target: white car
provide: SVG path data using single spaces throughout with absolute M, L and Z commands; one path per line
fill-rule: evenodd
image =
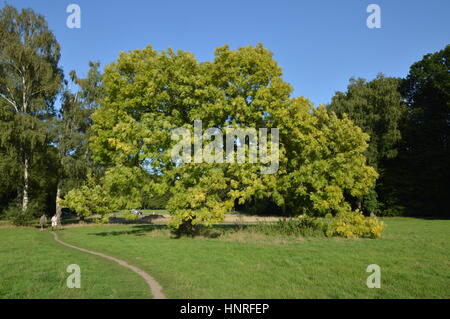
M 130 211 L 131 213 L 136 215 L 139 216 L 143 216 L 143 213 L 135 209 L 131 209 Z

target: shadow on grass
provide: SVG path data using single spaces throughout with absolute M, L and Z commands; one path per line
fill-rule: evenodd
M 153 231 L 160 230 L 170 230 L 169 226 L 162 224 L 144 224 L 142 225 L 133 225 L 131 229 L 120 231 L 109 231 L 94 233 L 90 233 L 87 235 L 92 235 L 104 237 L 113 236 L 130 235 L 139 236 L 143 236 Z M 224 234 L 225 232 L 241 230 L 250 228 L 254 225 L 221 224 L 214 226 L 211 228 L 202 227 L 197 234 L 193 236 L 183 235 L 176 235 L 172 233 L 171 238 L 196 237 L 198 236 L 210 238 L 217 238 Z
M 159 218 L 163 218 L 165 216 L 157 214 L 153 214 L 151 215 L 146 215 L 135 220 L 129 220 L 125 218 L 121 217 L 118 217 L 114 216 L 109 218 L 109 223 L 112 224 L 150 224 L 155 220 Z
M 165 217 L 162 215 L 154 214 L 152 215 L 147 215 L 139 218 L 135 220 L 125 219 L 127 218 L 113 216 L 109 217 L 108 224 L 123 224 L 127 225 L 132 224 L 138 224 L 147 225 L 152 224 L 154 220 L 160 218 Z M 83 225 L 96 224 L 95 217 L 86 217 L 83 221 L 78 218 L 62 218 L 62 225 L 79 225 L 77 224 Z
M 155 230 L 165 229 L 169 229 L 166 225 L 156 224 L 147 224 L 145 225 L 139 225 L 131 226 L 132 230 L 116 231 L 110 231 L 94 233 L 90 233 L 87 235 L 93 235 L 105 237 L 110 236 L 112 236 L 129 235 L 142 236 L 146 234 Z
M 196 229 L 195 229 L 194 233 L 189 234 L 181 233 L 173 233 L 173 238 L 181 238 L 185 237 L 192 238 L 198 237 L 211 238 L 217 238 L 223 235 L 228 232 L 233 232 L 250 229 L 255 226 L 251 224 L 242 224 L 230 223 L 228 224 L 218 224 L 211 227 L 200 226 Z
M 50 226 L 45 226 L 42 231 L 62 231 L 66 229 L 62 226 L 59 226 L 52 229 L 52 227 Z M 29 226 L 37 230 L 41 230 L 41 226 L 39 225 L 33 225 Z
M 65 218 L 61 220 L 62 225 L 76 225 L 81 224 L 79 225 L 87 224 L 91 224 L 95 223 L 92 218 L 87 218 L 83 220 L 81 220 L 78 218 Z

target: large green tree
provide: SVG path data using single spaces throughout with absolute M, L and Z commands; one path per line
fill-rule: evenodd
M 42 15 L 37 14 L 30 9 L 24 9 L 20 11 L 9 5 L 7 5 L 0 10 L 0 104 L 2 119 L 1 137 L 2 146 L 9 155 L 13 154 L 20 169 L 20 181 L 19 185 L 22 210 L 26 211 L 28 207 L 30 187 L 30 169 L 36 156 L 33 155 L 40 150 L 45 149 L 49 141 L 48 123 L 54 114 L 53 104 L 61 84 L 62 78 L 62 73 L 58 66 L 60 55 L 60 47 Z
M 272 53 L 261 45 L 232 50 L 227 46 L 216 49 L 214 61 L 199 63 L 190 52 L 166 50 L 159 53 L 150 47 L 121 54 L 118 61 L 107 66 L 103 77 L 105 94 L 100 107 L 93 116 L 93 133 L 90 144 L 96 161 L 108 167 L 101 181 L 104 191 L 112 196 L 117 207 L 128 208 L 139 205 L 145 193 L 164 194 L 167 190 L 173 194 L 167 206 L 173 217 L 171 223 L 174 227 L 191 228 L 197 224 L 211 225 L 222 220 L 224 216 L 235 204 L 268 199 L 293 213 L 306 213 L 322 215 L 350 209 L 345 197 L 346 193 L 357 196 L 367 193 L 378 175 L 367 163 L 363 154 L 367 147 L 368 136 L 346 118 L 340 119 L 330 114 L 322 107 L 316 110 L 306 98 L 290 98 L 292 87 L 282 79 L 281 69 L 272 57 Z M 202 121 L 204 129 L 214 127 L 224 131 L 234 128 L 279 128 L 279 152 L 269 151 L 269 157 L 279 156 L 278 168 L 271 174 L 261 174 L 265 163 L 225 163 L 205 161 L 182 165 L 172 158 L 171 150 L 177 142 L 171 139 L 174 128 L 191 128 L 195 121 Z M 66 203 L 85 211 L 84 193 L 89 193 L 89 184 L 83 190 L 69 192 Z M 245 139 L 236 138 L 231 141 L 233 148 L 246 143 Z M 217 135 L 217 144 L 223 146 L 227 140 Z M 213 137 L 204 139 L 202 146 L 207 148 Z M 200 153 L 194 147 L 193 158 Z M 90 186 L 97 194 L 103 191 Z M 232 153 L 225 152 L 227 160 Z

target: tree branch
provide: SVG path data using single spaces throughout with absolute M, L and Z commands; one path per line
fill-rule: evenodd
M 0 93 L 0 97 L 1 97 L 7 101 L 8 103 L 12 105 L 17 113 L 19 113 L 18 107 L 17 107 L 16 103 L 13 103 L 15 102 L 7 98 L 4 94 Z

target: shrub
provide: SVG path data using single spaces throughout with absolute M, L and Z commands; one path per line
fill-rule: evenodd
M 92 178 L 89 178 L 86 184 L 77 189 L 73 189 L 67 193 L 64 200 L 59 201 L 61 205 L 66 207 L 75 212 L 79 217 L 87 217 L 93 214 L 99 214 L 103 217 L 116 209 L 114 200 L 106 190 L 100 185 L 96 184 Z
M 397 216 L 404 216 L 406 211 L 406 209 L 404 206 L 398 205 L 392 205 L 394 206 L 390 206 L 385 209 L 380 211 L 380 216 L 392 217 Z
M 135 214 L 131 213 L 132 212 L 128 210 L 124 210 L 126 211 L 123 211 L 123 217 L 124 217 L 126 221 L 135 221 L 139 219 L 139 216 Z
M 109 217 L 105 216 L 100 217 L 94 218 L 94 223 L 101 224 L 107 224 L 109 221 Z
M 298 236 L 324 236 L 324 225 L 321 219 L 311 217 L 304 215 L 298 217 L 281 219 L 274 223 L 268 223 L 260 222 L 256 224 L 252 229 L 258 232 L 268 235 L 275 235 Z
M 19 204 L 15 203 L 10 204 L 5 211 L 5 217 L 13 224 L 17 226 L 30 226 L 35 222 L 35 218 L 41 214 L 42 214 L 42 210 L 38 204 L 31 202 L 28 206 L 27 210 L 23 213 L 22 208 Z
M 275 235 L 298 236 L 306 237 L 335 236 L 347 238 L 380 238 L 385 227 L 384 223 L 375 217 L 365 218 L 360 211 L 342 211 L 334 217 L 329 213 L 323 218 L 317 218 L 305 215 L 301 215 L 294 218 L 281 219 L 274 223 L 261 222 L 250 228 L 257 232 L 267 235 Z
M 208 231 L 211 228 L 201 224 L 197 224 L 193 223 L 189 220 L 186 220 L 182 222 L 176 227 L 169 225 L 172 234 L 177 238 L 184 237 L 182 236 L 191 237 L 198 236 L 204 234 L 202 235 L 207 235 Z
M 385 226 L 383 222 L 374 217 L 365 218 L 360 211 L 344 211 L 340 212 L 333 218 L 329 222 L 326 227 L 326 236 L 338 236 L 348 238 L 380 238 Z

